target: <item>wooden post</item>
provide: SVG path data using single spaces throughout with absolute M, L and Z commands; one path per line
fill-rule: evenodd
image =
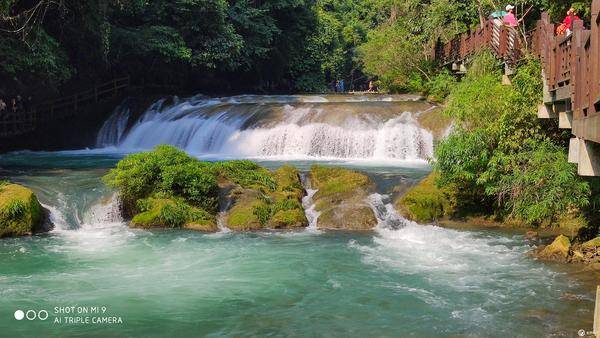
M 594 317 L 593 332 L 597 337 L 600 336 L 600 286 L 597 286 L 596 297 L 595 306 Z
M 592 4 L 591 22 L 590 45 L 590 52 L 589 57 L 590 63 L 589 67 L 591 72 L 588 75 L 590 79 L 589 98 L 589 113 L 598 113 L 595 105 L 600 99 L 600 62 L 598 62 L 600 55 L 600 0 L 594 0 Z

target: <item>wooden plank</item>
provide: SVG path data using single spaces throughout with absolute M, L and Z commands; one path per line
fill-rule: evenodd
M 595 306 L 594 317 L 593 328 L 593 332 L 597 337 L 600 336 L 600 286 L 597 286 L 596 295 Z

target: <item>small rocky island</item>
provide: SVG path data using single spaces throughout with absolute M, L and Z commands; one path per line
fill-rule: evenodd
M 309 226 L 301 200 L 306 196 L 298 170 L 287 165 L 271 171 L 247 160 L 240 160 L 211 163 L 200 161 L 173 146 L 157 146 L 153 151 L 130 155 L 123 159 L 103 178 L 108 185 L 118 191 L 123 216 L 130 221 L 130 227 L 149 228 L 181 228 L 213 233 L 223 227 L 236 231 L 251 231 L 265 229 L 297 229 Z M 377 222 L 374 213 L 366 201 L 368 194 L 373 191 L 374 185 L 366 175 L 348 169 L 312 166 L 309 177 L 312 188 L 318 190 L 313 197 L 316 211 L 320 213 L 318 225 L 319 229 L 346 230 L 372 230 Z
M 31 235 L 35 233 L 48 231 L 51 228 L 47 221 L 47 214 L 35 195 L 31 190 L 23 186 L 5 181 L 0 181 L 0 237 L 10 237 Z

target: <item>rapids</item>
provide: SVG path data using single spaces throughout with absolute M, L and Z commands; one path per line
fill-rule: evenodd
M 433 155 L 433 138 L 430 132 L 420 127 L 414 116 L 431 109 L 431 105 L 413 96 L 334 96 L 330 97 L 314 96 L 243 96 L 220 98 L 193 97 L 187 99 L 159 100 L 134 122 L 129 121 L 130 115 L 127 107 L 119 106 L 98 132 L 97 147 L 114 147 L 117 151 L 129 152 L 149 149 L 159 144 L 172 144 L 194 154 L 271 159 L 312 159 L 413 160 L 425 160 Z
M 0 336 L 24 336 L 73 337 L 77 336 L 144 337 L 179 336 L 470 336 L 507 337 L 574 336 L 579 329 L 592 329 L 593 288 L 572 275 L 571 267 L 540 263 L 526 256 L 532 245 L 520 234 L 492 231 L 460 231 L 409 222 L 397 213 L 392 202 L 398 193 L 427 175 L 430 169 L 425 161 L 432 153 L 431 134 L 420 127 L 414 118 L 432 107 L 428 103 L 404 96 L 349 97 L 329 96 L 244 96 L 214 99 L 199 96 L 184 100 L 160 100 L 138 117 L 125 105 L 119 106 L 98 133 L 97 149 L 47 153 L 22 152 L 0 155 L 0 177 L 31 187 L 50 212 L 56 228 L 48 234 L 0 240 Z M 266 231 L 250 233 L 234 233 L 221 221 L 219 233 L 205 234 L 188 231 L 130 229 L 117 211 L 119 202 L 100 178 L 126 153 L 146 149 L 161 143 L 172 143 L 199 157 L 230 158 L 251 157 L 270 169 L 289 164 L 298 167 L 305 177 L 312 163 L 343 166 L 366 172 L 376 184 L 376 192 L 367 198 L 379 222 L 373 233 L 317 231 L 319 216 L 311 197 L 316 193 L 306 178 L 302 181 L 308 194 L 302 202 L 311 225 L 305 230 L 289 232 Z M 56 307 L 105 308 L 107 316 L 120 317 L 123 323 L 88 324 L 56 323 Z M 19 321 L 13 318 L 16 310 L 49 311 L 49 320 Z

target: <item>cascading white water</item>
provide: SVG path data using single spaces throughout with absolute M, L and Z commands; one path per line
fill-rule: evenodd
M 368 197 L 368 201 L 375 215 L 378 222 L 377 228 L 381 229 L 392 230 L 397 230 L 407 225 L 407 220 L 398 214 L 390 200 L 389 195 L 382 195 L 377 193 L 373 193 Z
M 130 115 L 130 110 L 125 103 L 116 107 L 112 115 L 105 122 L 97 135 L 96 146 L 101 147 L 106 147 L 120 143 L 123 136 L 126 130 Z
M 433 136 L 413 119 L 408 104 L 417 105 L 412 98 L 395 99 L 391 97 L 361 99 L 352 97 L 337 97 L 333 100 L 318 96 L 293 97 L 289 96 L 240 96 L 231 98 L 210 99 L 195 97 L 168 105 L 162 100 L 153 105 L 133 126 L 125 135 L 119 128 L 126 115 L 113 116 L 105 125 L 98 138 L 98 147 L 115 146 L 120 150 L 127 151 L 147 150 L 159 144 L 173 144 L 193 154 L 238 157 L 279 158 L 407 160 L 425 160 L 433 155 Z M 428 109 L 422 102 L 423 107 L 413 109 Z

